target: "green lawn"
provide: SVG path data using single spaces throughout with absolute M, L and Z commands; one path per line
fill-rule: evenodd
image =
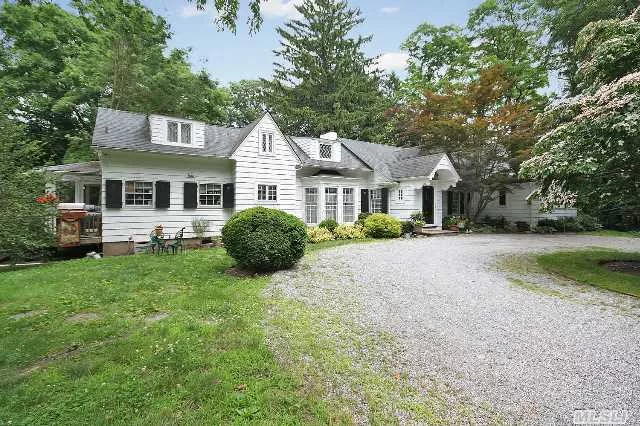
M 545 271 L 560 275 L 583 284 L 587 284 L 618 292 L 640 297 L 640 275 L 611 271 L 601 263 L 613 260 L 631 260 L 640 261 L 640 253 L 632 253 L 603 249 L 593 249 L 591 250 L 563 251 L 546 254 L 536 255 L 536 261 Z
M 305 387 L 302 376 L 281 368 L 266 345 L 263 330 L 265 303 L 260 294 L 269 277 L 237 278 L 223 274 L 234 263 L 222 249 L 188 252 L 181 256 L 137 256 L 61 262 L 37 268 L 0 273 L 0 424 L 214 424 L 227 423 L 306 424 L 348 423 L 351 419 L 341 417 L 322 401 L 322 395 Z
M 591 231 L 583 233 L 589 235 L 609 237 L 623 237 L 636 238 L 640 238 L 640 231 L 628 231 L 606 230 L 601 230 L 597 231 Z

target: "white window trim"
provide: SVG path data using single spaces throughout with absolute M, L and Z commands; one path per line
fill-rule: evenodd
M 329 185 L 325 185 L 323 191 L 324 195 L 323 200 L 324 219 L 333 219 L 340 223 L 341 217 L 340 211 L 341 201 L 340 193 L 341 195 L 341 187 Z M 329 218 L 327 212 L 328 212 L 327 195 L 329 195 L 326 191 L 330 189 L 335 189 L 335 201 L 336 199 L 335 206 L 335 218 Z
M 369 199 L 369 209 L 371 213 L 380 213 L 383 211 L 382 200 L 382 188 L 371 188 L 373 189 L 369 189 L 369 195 L 368 193 Z M 380 191 L 380 211 L 378 211 L 374 212 L 373 203 L 373 195 L 374 191 Z
M 304 215 L 304 220 L 306 224 L 311 225 L 317 225 L 320 221 L 319 222 L 321 208 L 320 199 L 320 186 L 307 186 L 303 188 L 303 193 Z M 307 189 L 316 189 L 316 205 L 315 203 L 316 211 L 316 222 L 307 222 L 307 199 L 306 197 L 307 193 Z
M 264 182 L 260 182 L 255 184 L 255 199 L 256 203 L 263 204 L 267 204 L 274 205 L 278 204 L 278 203 L 280 199 L 280 191 L 279 184 L 275 183 Z M 276 188 L 276 200 L 260 200 L 258 197 L 258 189 L 260 185 L 266 185 L 267 187 L 267 199 L 268 197 L 268 187 L 271 186 L 275 186 Z
M 276 144 L 275 131 L 261 130 L 259 131 L 258 146 L 258 151 L 260 155 L 271 156 L 275 155 L 276 151 Z M 272 151 L 262 151 L 262 143 L 263 135 L 266 135 L 267 139 L 267 145 L 269 141 L 269 134 L 272 138 Z
M 352 224 L 357 220 L 357 211 L 356 207 L 357 203 L 356 200 L 356 195 L 357 191 L 355 187 L 349 187 L 345 186 L 341 187 L 339 192 L 341 196 L 341 204 L 340 202 L 341 208 L 342 222 Z M 344 200 L 345 200 L 345 196 L 344 189 L 348 189 L 352 190 L 352 194 L 353 202 L 351 205 L 353 212 L 353 220 L 348 222 L 345 218 L 345 208 L 346 204 Z
M 128 209 L 155 209 L 155 199 L 156 195 L 155 186 L 155 181 L 150 180 L 138 179 L 123 179 L 122 204 L 123 208 Z M 152 193 L 151 202 L 149 205 L 145 205 L 127 204 L 126 199 L 126 193 L 127 195 L 126 186 L 127 182 L 151 182 L 151 195 Z
M 205 209 L 221 209 L 223 205 L 224 201 L 223 200 L 223 187 L 224 187 L 222 183 L 212 182 L 197 182 L 198 192 L 198 208 Z M 200 185 L 206 185 L 208 184 L 219 185 L 220 187 L 220 203 L 219 205 L 215 205 L 201 204 L 200 199 L 201 192 L 200 191 Z M 211 195 L 209 194 L 202 194 L 205 195 Z
M 170 145 L 187 146 L 193 146 L 194 142 L 194 126 L 192 122 L 176 120 L 177 119 L 165 119 L 165 142 Z M 168 140 L 169 132 L 168 128 L 170 122 L 177 123 L 177 141 L 175 142 Z M 190 143 L 182 143 L 182 124 L 186 124 L 190 126 Z

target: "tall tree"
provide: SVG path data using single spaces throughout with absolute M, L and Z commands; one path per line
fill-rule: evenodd
M 374 70 L 374 58 L 367 58 L 362 50 L 371 37 L 351 36 L 352 31 L 363 22 L 360 10 L 349 8 L 345 0 L 305 0 L 301 5 L 296 6 L 302 17 L 288 22 L 277 30 L 281 40 L 281 48 L 274 52 L 281 61 L 275 64 L 274 79 L 265 83 L 269 90 L 270 103 L 286 131 L 294 134 L 317 135 L 327 131 L 336 131 L 342 137 L 372 140 L 380 133 L 375 129 L 380 123 L 384 107 L 384 101 L 380 91 L 379 71 Z
M 227 110 L 227 125 L 241 127 L 250 123 L 260 117 L 267 108 L 266 102 L 267 98 L 265 91 L 264 83 L 259 80 L 242 80 L 230 83 L 228 88 L 230 100 Z
M 622 207 L 640 210 L 640 6 L 626 19 L 603 20 L 588 24 L 580 33 L 576 42 L 574 55 L 578 60 L 574 79 L 577 95 L 551 107 L 537 119 L 539 128 L 549 131 L 537 141 L 534 152 L 535 156 L 523 164 L 521 176 L 539 181 L 541 198 L 547 208 L 565 205 L 576 205 L 590 212 L 604 211 Z
M 500 189 L 505 189 L 508 184 L 513 182 L 521 162 L 526 159 L 534 141 L 533 124 L 536 115 L 532 104 L 514 99 L 511 95 L 514 83 L 503 65 L 496 65 L 481 71 L 478 77 L 460 88 L 450 86 L 444 93 L 425 92 L 421 98 L 399 108 L 395 114 L 404 143 L 420 145 L 426 151 L 448 152 L 461 176 L 464 189 L 476 193 L 471 208 L 471 218 L 476 219 Z
M 578 94 L 577 83 L 574 79 L 580 62 L 580 57 L 575 55 L 575 47 L 580 31 L 592 22 L 610 19 L 625 19 L 639 4 L 638 0 L 537 0 L 543 9 L 544 13 L 541 26 L 545 31 L 545 41 L 548 45 L 553 66 L 565 79 L 567 92 L 571 95 Z
M 540 35 L 540 26 L 533 19 L 539 17 L 539 8 L 535 7 L 525 0 L 487 0 L 471 12 L 465 28 L 451 25 L 439 27 L 426 23 L 420 25 L 407 39 L 402 46 L 409 54 L 408 78 L 404 85 L 403 92 L 407 98 L 419 98 L 426 89 L 444 93 L 451 87 L 462 87 L 479 76 L 481 70 L 500 64 L 513 82 L 510 95 L 516 100 L 534 101 L 543 107 L 547 99 L 539 92 L 548 85 L 548 72 L 545 60 L 545 48 L 538 43 Z
M 10 102 L 5 103 L 5 112 L 26 125 L 28 138 L 42 141 L 47 160 L 56 162 L 86 159 L 92 155 L 89 145 L 96 107 L 100 105 L 143 112 L 159 112 L 216 122 L 225 122 L 226 95 L 206 73 L 194 74 L 191 70 L 185 50 L 168 50 L 167 43 L 171 35 L 167 23 L 135 0 L 73 0 L 72 4 L 78 14 L 71 13 L 52 3 L 3 3 L 0 13 L 0 27 L 4 54 L 0 55 L 0 88 Z

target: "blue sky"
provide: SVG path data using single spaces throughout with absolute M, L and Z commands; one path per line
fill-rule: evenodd
M 301 0 L 269 0 L 263 4 L 264 23 L 260 32 L 250 37 L 245 23 L 248 13 L 246 6 L 241 10 L 237 34 L 218 32 L 213 20 L 215 15 L 210 11 L 198 11 L 185 0 L 142 0 L 145 5 L 167 19 L 171 26 L 173 36 L 170 47 L 192 48 L 191 61 L 195 70 L 206 68 L 212 76 L 223 84 L 236 80 L 271 76 L 274 59 L 273 50 L 278 48 L 279 42 L 275 29 L 295 13 L 293 3 Z M 480 0 L 349 0 L 350 6 L 361 8 L 365 21 L 359 31 L 364 35 L 373 35 L 373 39 L 366 49 L 366 53 L 371 56 L 381 55 L 381 67 L 401 73 L 405 58 L 400 50 L 400 45 L 419 24 L 427 21 L 435 25 L 456 24 L 464 25 L 470 10 L 480 4 Z

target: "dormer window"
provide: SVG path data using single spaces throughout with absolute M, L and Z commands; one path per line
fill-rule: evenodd
M 319 148 L 319 155 L 321 159 L 332 159 L 332 146 L 333 145 L 329 144 L 320 143 Z
M 274 132 L 262 132 L 260 138 L 260 152 L 264 154 L 272 154 L 274 151 Z
M 188 145 L 192 143 L 191 123 L 180 123 L 176 121 L 167 121 L 167 141 L 171 143 L 178 143 Z

